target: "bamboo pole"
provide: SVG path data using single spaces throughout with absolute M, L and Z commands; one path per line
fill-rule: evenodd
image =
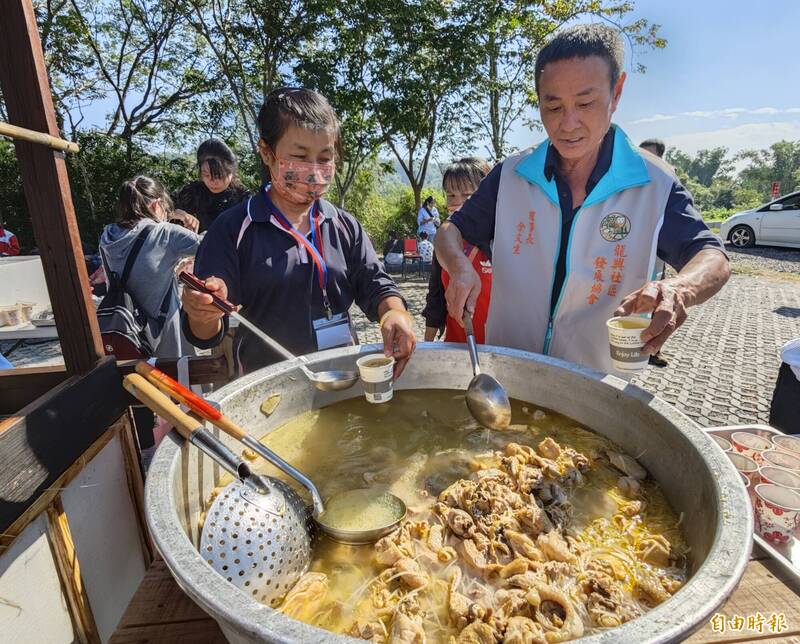
M 9 138 L 44 145 L 52 149 L 63 152 L 79 153 L 79 148 L 78 144 L 43 133 L 16 126 L 5 122 L 0 121 L 0 134 Z

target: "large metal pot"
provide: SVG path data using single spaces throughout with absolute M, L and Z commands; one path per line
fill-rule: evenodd
M 615 441 L 638 459 L 662 486 L 673 508 L 683 516 L 682 527 L 693 554 L 692 578 L 674 597 L 642 617 L 610 631 L 579 640 L 594 643 L 649 643 L 678 641 L 703 624 L 736 587 L 749 558 L 753 525 L 749 503 L 737 472 L 724 455 L 691 420 L 660 399 L 624 381 L 541 355 L 489 346 L 481 356 L 483 367 L 503 383 L 511 397 L 555 410 Z M 174 432 L 161 444 L 147 477 L 146 502 L 148 524 L 161 555 L 184 591 L 217 621 L 230 642 L 325 642 L 356 641 L 295 621 L 255 601 L 216 574 L 197 551 L 200 506 L 218 480 L 219 468 L 197 450 L 188 448 Z M 260 437 L 303 412 L 362 394 L 360 386 L 337 394 L 317 391 L 292 367 L 281 362 L 229 384 L 214 395 L 225 413 Z M 421 344 L 397 386 L 401 389 L 428 388 L 464 389 L 472 376 L 465 349 L 454 344 Z M 311 358 L 315 369 L 353 368 L 360 354 L 380 350 L 376 345 L 324 351 Z M 260 403 L 273 392 L 283 396 L 275 413 L 267 419 L 260 411 Z

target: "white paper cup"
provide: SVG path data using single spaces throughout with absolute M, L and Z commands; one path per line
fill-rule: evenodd
M 650 325 L 651 319 L 635 316 L 612 317 L 607 322 L 611 359 L 615 369 L 624 372 L 637 372 L 643 369 L 648 365 L 649 355 L 643 354 L 641 350 L 645 344 L 641 339 L 641 332 Z
M 371 403 L 381 403 L 390 401 L 393 396 L 393 368 L 396 360 L 392 357 L 387 357 L 382 354 L 368 354 L 356 360 L 367 401 Z

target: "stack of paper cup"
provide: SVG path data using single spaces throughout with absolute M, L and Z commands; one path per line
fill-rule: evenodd
M 607 321 L 611 358 L 615 369 L 624 372 L 637 372 L 643 369 L 648 365 L 649 355 L 642 353 L 642 349 L 646 343 L 641 339 L 641 332 L 650 325 L 651 319 L 634 316 L 624 316 L 622 317 L 613 317 Z
M 369 354 L 358 359 L 357 364 L 367 401 L 371 403 L 383 403 L 391 400 L 393 396 L 393 369 L 395 362 L 394 357 L 387 357 L 381 354 Z

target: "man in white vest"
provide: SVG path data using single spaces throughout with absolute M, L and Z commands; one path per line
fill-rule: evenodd
M 635 147 L 620 128 L 610 123 L 625 82 L 622 41 L 613 29 L 598 24 L 576 26 L 559 33 L 539 53 L 534 71 L 542 121 L 549 138 L 537 147 L 512 156 L 496 166 L 465 205 L 442 226 L 435 242 L 437 258 L 452 277 L 446 295 L 449 314 L 461 320 L 464 310 L 473 311 L 481 284 L 463 251 L 464 240 L 476 245 L 493 243 L 493 285 L 485 342 L 550 355 L 613 373 L 605 321 L 616 314 L 652 313 L 652 322 L 644 332 L 645 352 L 653 355 L 686 319 L 688 307 L 704 302 L 720 290 L 731 274 L 721 241 L 706 228 L 689 195 L 669 166 L 653 155 Z M 661 281 L 651 281 L 658 257 L 678 270 L 676 277 Z

